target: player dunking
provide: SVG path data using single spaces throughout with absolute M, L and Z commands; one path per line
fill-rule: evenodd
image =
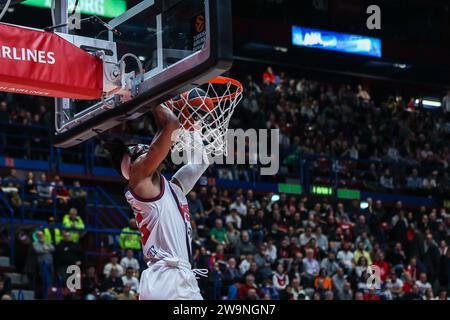
M 136 145 L 128 146 L 116 142 L 113 147 L 109 146 L 114 165 L 124 178 L 128 180 L 128 189 L 125 196 L 133 210 L 142 238 L 142 243 L 144 255 L 149 260 L 147 269 L 142 273 L 140 283 L 140 300 L 202 299 L 195 275 L 206 276 L 207 270 L 192 269 L 191 262 L 191 230 L 189 210 L 186 195 L 194 186 L 197 181 L 208 167 L 206 152 L 194 154 L 194 157 L 177 172 L 169 182 L 160 172 L 162 163 L 170 151 L 175 130 L 179 129 L 180 124 L 176 116 L 167 107 L 159 105 L 152 111 L 158 130 L 150 145 Z M 200 139 L 194 130 L 191 138 Z

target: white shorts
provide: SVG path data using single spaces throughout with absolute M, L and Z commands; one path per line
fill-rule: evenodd
M 147 269 L 142 272 L 140 281 L 139 296 L 139 300 L 203 300 L 198 285 L 194 272 L 192 271 L 190 263 L 176 259 L 170 259 L 166 258 L 155 263 L 149 263 Z

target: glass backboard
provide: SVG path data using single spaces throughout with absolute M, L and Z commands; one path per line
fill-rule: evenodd
M 127 11 L 112 19 L 84 14 L 71 16 L 75 1 L 65 1 L 56 8 L 55 25 L 63 24 L 68 14 L 68 27 L 61 27 L 56 30 L 64 37 L 78 46 L 94 54 L 103 51 L 102 58 L 112 69 L 105 69 L 107 73 L 122 71 L 121 75 L 114 85 L 109 82 L 104 87 L 106 94 L 103 98 L 95 101 L 56 99 L 56 112 L 55 125 L 56 129 L 55 144 L 60 147 L 68 147 L 76 145 L 125 121 L 137 118 L 147 112 L 154 106 L 182 92 L 202 84 L 228 70 L 231 66 L 232 58 L 231 13 L 230 0 L 146 0 L 142 1 L 127 1 Z M 120 70 L 114 69 L 123 57 L 126 67 Z M 122 78 L 127 85 L 125 89 L 116 86 Z

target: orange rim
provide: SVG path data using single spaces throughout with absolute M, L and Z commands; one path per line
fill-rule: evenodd
M 212 79 L 208 81 L 208 83 L 213 84 L 218 84 L 225 85 L 229 83 L 230 83 L 236 87 L 237 89 L 236 91 L 230 94 L 220 97 L 214 97 L 210 99 L 215 103 L 216 103 L 223 100 L 231 100 L 235 99 L 238 95 L 242 94 L 243 90 L 243 85 L 238 81 L 232 78 L 220 76 L 216 76 L 218 77 Z

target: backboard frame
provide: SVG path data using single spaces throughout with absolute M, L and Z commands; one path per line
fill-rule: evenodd
M 145 73 L 142 79 L 135 83 L 136 96 L 131 100 L 112 108 L 107 108 L 96 116 L 89 119 L 82 123 L 70 128 L 63 132 L 55 133 L 54 140 L 54 145 L 63 148 L 72 147 L 108 130 L 126 121 L 135 119 L 150 111 L 155 106 L 183 92 L 198 86 L 217 76 L 222 74 L 231 68 L 233 58 L 232 51 L 232 35 L 231 0 L 205 0 L 206 27 L 208 40 L 200 51 L 168 67 L 172 72 L 158 73 L 159 69 L 153 69 Z M 142 10 L 156 4 L 162 6 L 166 2 L 177 2 L 165 0 L 144 0 L 120 16 L 108 22 L 112 27 L 116 27 Z M 69 103 L 68 99 L 56 99 L 56 107 Z M 60 11 L 57 23 L 64 22 L 64 15 Z M 113 40 L 113 33 L 109 30 L 108 35 L 109 40 Z M 59 32 L 68 32 L 63 27 Z M 68 7 L 61 5 L 62 10 Z

